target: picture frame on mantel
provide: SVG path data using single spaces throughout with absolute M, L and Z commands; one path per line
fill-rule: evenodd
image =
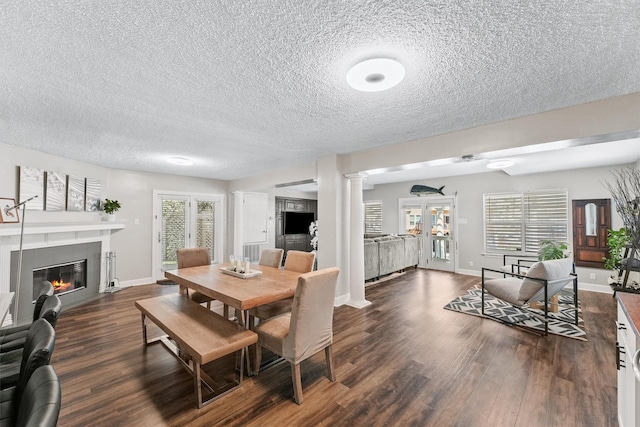
M 16 203 L 15 199 L 11 198 L 0 198 L 0 223 L 19 223 L 19 213 L 18 208 L 15 208 Z

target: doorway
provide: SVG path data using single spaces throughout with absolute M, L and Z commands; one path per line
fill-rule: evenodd
M 399 199 L 399 234 L 412 234 L 422 238 L 419 267 L 454 272 L 456 267 L 457 252 L 456 243 L 457 239 L 455 233 L 455 197 L 438 197 Z
M 154 191 L 154 209 L 153 234 L 154 238 L 153 251 L 153 280 L 164 280 L 164 271 L 177 269 L 177 249 L 192 247 L 205 247 L 209 248 L 212 263 L 218 263 L 222 261 L 223 255 L 223 226 L 224 220 L 223 195 L 194 194 L 186 193 Z

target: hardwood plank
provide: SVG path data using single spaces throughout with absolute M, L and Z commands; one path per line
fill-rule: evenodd
M 193 384 L 190 376 L 162 346 L 142 346 L 140 315 L 134 304 L 136 300 L 179 292 L 177 286 L 153 284 L 129 288 L 63 312 L 57 324 L 57 340 L 51 363 L 61 378 L 63 397 L 59 426 L 114 425 L 158 426 L 371 425 L 464 426 L 616 426 L 615 300 L 611 295 L 581 292 L 581 302 L 588 338 L 586 342 L 551 336 L 545 338 L 489 320 L 444 310 L 442 306 L 480 281 L 478 277 L 418 269 L 366 289 L 366 296 L 373 304 L 361 310 L 346 306 L 336 307 L 334 319 L 334 358 L 337 382 L 327 379 L 323 351 L 301 364 L 305 404 L 295 405 L 289 367 L 285 362 L 260 372 L 260 376 L 246 379 L 241 388 L 200 410 L 193 407 Z M 221 304 L 214 304 L 214 310 L 221 314 Z

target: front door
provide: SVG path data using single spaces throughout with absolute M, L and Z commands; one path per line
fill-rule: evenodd
M 573 239 L 574 261 L 577 266 L 597 268 L 604 268 L 604 258 L 609 255 L 609 250 L 607 241 L 608 235 L 608 230 L 611 229 L 611 214 L 610 199 L 591 199 L 587 200 L 572 200 L 573 226 Z

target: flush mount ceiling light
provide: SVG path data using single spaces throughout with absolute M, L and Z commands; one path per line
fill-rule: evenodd
M 405 75 L 405 70 L 402 64 L 392 59 L 380 58 L 375 58 L 358 63 L 349 70 L 346 77 L 348 84 L 353 88 L 360 91 L 369 92 L 376 92 L 385 90 L 395 86 L 402 81 Z
M 186 158 L 182 157 L 170 157 L 168 160 L 170 163 L 178 165 L 182 165 L 186 166 L 191 165 L 194 163 L 192 161 Z
M 506 159 L 499 159 L 501 160 L 497 160 L 491 161 L 488 165 L 487 163 L 487 168 L 494 169 L 503 169 L 514 165 L 514 161 Z

